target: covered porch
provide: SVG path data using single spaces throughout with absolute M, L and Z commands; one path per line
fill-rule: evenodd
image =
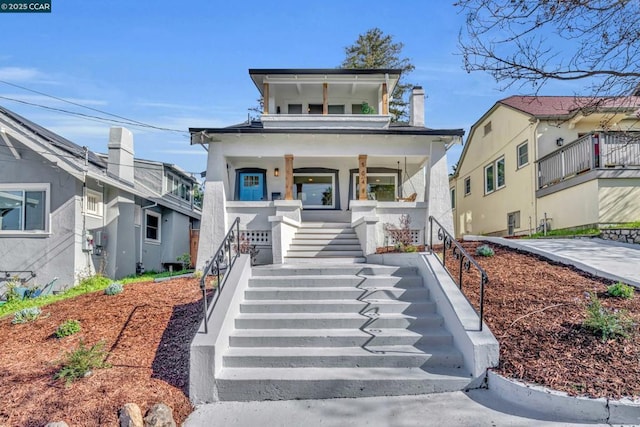
M 204 211 L 208 210 L 207 198 L 218 206 L 211 207 L 218 219 L 212 226 L 222 233 L 225 226 L 239 216 L 243 236 L 260 250 L 257 261 L 261 263 L 281 263 L 297 230 L 306 222 L 341 223 L 350 225 L 357 234 L 364 255 L 374 253 L 377 247 L 391 245 L 395 242 L 385 232 L 385 225 L 400 226 L 400 216 L 409 215 L 413 243 L 419 245 L 425 242 L 428 215 L 444 211 L 450 214 L 446 178 L 447 169 L 444 145 L 440 138 L 433 137 L 425 144 L 425 138 L 397 138 L 387 135 L 304 134 L 270 135 L 262 134 L 249 138 L 245 135 L 233 136 L 243 140 L 241 144 L 222 142 L 209 144 L 210 149 Z

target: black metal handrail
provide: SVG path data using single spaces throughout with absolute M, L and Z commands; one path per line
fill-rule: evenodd
M 433 238 L 434 222 L 438 227 L 437 236 L 439 240 L 443 242 L 442 256 L 441 263 L 450 276 L 455 282 L 455 279 L 446 266 L 446 254 L 447 250 L 451 250 L 453 258 L 459 261 L 459 267 L 458 284 L 459 288 L 464 294 L 463 285 L 463 271 L 469 271 L 472 264 L 480 274 L 480 290 L 479 313 L 479 330 L 483 331 L 484 294 L 484 289 L 489 280 L 485 271 L 461 245 L 455 239 L 432 215 L 429 218 L 430 231 L 429 242 L 429 250 L 434 254 L 433 245 Z
M 205 266 L 200 282 L 200 286 L 203 296 L 204 324 L 204 333 L 208 334 L 208 307 L 206 291 L 206 280 L 209 275 L 217 275 L 217 285 L 215 289 L 211 306 L 213 311 L 218 300 L 229 273 L 240 253 L 239 241 L 240 233 L 239 229 L 240 219 L 238 216 L 232 224 L 229 229 L 211 260 Z M 226 270 L 222 277 L 221 281 L 221 270 Z M 235 250 L 235 254 L 232 254 L 233 250 Z

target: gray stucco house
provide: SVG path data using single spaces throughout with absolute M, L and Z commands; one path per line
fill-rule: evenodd
M 176 257 L 190 252 L 192 231 L 199 229 L 200 211 L 194 204 L 192 193 L 196 180 L 175 165 L 148 160 L 134 159 L 133 134 L 125 128 L 110 128 L 107 154 L 97 154 L 66 139 L 0 106 L 0 281 L 14 275 L 42 285 L 58 277 L 54 289 L 72 286 L 80 276 L 98 271 L 116 280 L 142 269 L 160 271 L 178 263 Z

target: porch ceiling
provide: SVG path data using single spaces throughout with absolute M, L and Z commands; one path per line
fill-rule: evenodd
M 393 169 L 403 169 L 405 164 L 405 159 L 408 166 L 414 167 L 423 165 L 428 161 L 428 156 L 397 156 L 368 156 L 367 161 L 368 167 L 381 167 Z M 322 156 L 296 156 L 294 153 L 294 167 L 335 167 L 336 160 L 335 156 L 330 157 Z M 284 156 L 280 157 L 276 156 L 230 156 L 225 159 L 230 165 L 245 164 L 250 159 L 257 164 L 272 165 L 277 165 L 284 162 Z M 352 156 L 351 168 L 358 168 L 358 156 Z M 349 156 L 342 156 L 343 159 Z

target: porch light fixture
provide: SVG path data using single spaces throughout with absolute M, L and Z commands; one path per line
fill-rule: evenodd
M 279 177 L 280 173 L 279 172 L 279 168 L 274 168 L 274 177 Z
M 556 145 L 560 147 L 561 146 L 563 145 L 564 141 L 564 139 L 562 138 L 557 138 L 556 143 Z

